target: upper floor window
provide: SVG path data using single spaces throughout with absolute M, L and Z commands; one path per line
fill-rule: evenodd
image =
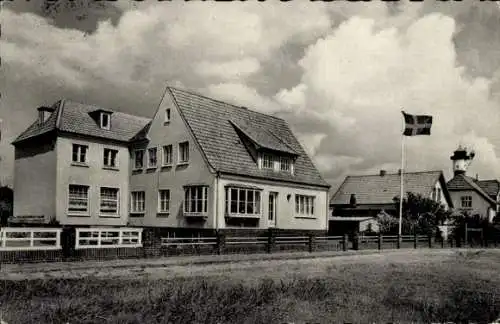
M 104 151 L 103 162 L 104 166 L 109 167 L 116 167 L 117 165 L 117 160 L 118 150 L 110 149 L 105 148 Z
M 153 148 L 149 148 L 148 151 L 148 168 L 156 168 L 157 164 L 157 148 L 155 147 Z
M 274 163 L 273 156 L 268 154 L 263 154 L 262 161 L 262 168 L 267 169 L 273 169 L 274 167 Z
M 109 113 L 101 112 L 100 117 L 100 127 L 103 129 L 105 129 L 109 130 L 110 128 L 110 119 L 111 115 Z
M 300 215 L 309 216 L 314 216 L 314 210 L 315 198 L 314 196 L 300 195 L 295 195 L 295 208 L 296 214 Z
M 172 164 L 172 145 L 165 145 L 167 146 L 163 146 L 163 160 L 162 162 L 163 166 L 167 166 Z
M 119 214 L 119 188 L 112 188 L 102 187 L 100 190 L 100 214 L 108 216 L 114 216 Z
M 204 214 L 208 212 L 208 208 L 207 204 L 208 200 L 208 186 L 189 186 L 185 188 L 184 213 L 200 213 Z
M 145 192 L 143 191 L 135 191 L 131 193 L 130 208 L 130 212 L 133 213 L 144 213 L 145 211 Z
M 441 188 L 437 188 L 436 201 L 439 202 L 441 201 Z
M 179 163 L 187 163 L 189 160 L 189 142 L 181 142 L 183 143 L 179 143 Z
M 281 157 L 280 160 L 280 170 L 283 171 L 290 171 L 290 167 L 291 163 L 289 158 L 287 157 Z
M 472 196 L 462 196 L 461 199 L 461 207 L 464 208 L 471 208 L 472 206 Z
M 169 123 L 171 119 L 171 109 L 169 108 L 167 109 L 165 109 L 164 122 L 165 123 Z
M 134 167 L 135 169 L 139 169 L 143 168 L 144 162 L 144 150 L 135 150 L 134 153 Z
M 86 163 L 87 161 L 87 155 L 88 147 L 87 145 L 73 144 L 72 147 L 72 160 L 73 162 L 82 163 Z
M 68 204 L 68 214 L 73 215 L 88 215 L 89 211 L 89 196 L 88 192 L 89 190 L 89 186 L 83 185 L 75 185 L 69 185 Z

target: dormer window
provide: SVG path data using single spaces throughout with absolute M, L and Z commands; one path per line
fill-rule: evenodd
M 100 117 L 100 128 L 108 130 L 110 129 L 110 113 L 105 112 L 101 112 Z
M 263 154 L 262 159 L 262 168 L 265 169 L 274 169 L 274 163 L 273 156 L 269 154 Z
M 290 171 L 291 162 L 289 158 L 287 157 L 281 157 L 280 160 L 280 170 L 283 171 Z

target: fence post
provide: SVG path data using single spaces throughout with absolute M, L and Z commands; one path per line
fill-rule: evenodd
M 343 239 L 343 251 L 347 251 L 348 249 L 348 243 L 349 239 L 348 238 L 348 234 L 344 234 Z
M 268 236 L 267 249 L 267 253 L 272 253 L 273 241 L 273 235 L 271 227 L 268 231 Z
M 378 243 L 377 241 L 378 246 L 378 250 L 381 250 L 382 248 L 383 236 L 381 232 L 379 232 L 378 235 Z
M 309 234 L 308 237 L 308 245 L 309 251 L 311 254 L 314 250 L 314 236 L 313 234 Z
M 400 249 L 401 247 L 402 240 L 402 236 L 403 235 L 399 234 L 397 236 L 397 249 Z
M 359 250 L 359 244 L 360 240 L 359 233 L 355 232 L 357 233 L 354 233 L 353 238 L 353 250 Z
M 417 249 L 418 242 L 418 238 L 417 231 L 414 231 L 414 238 L 413 236 L 414 244 L 414 249 Z
M 431 248 L 432 248 L 432 234 L 430 233 L 428 233 L 428 247 Z
M 443 235 L 441 235 L 441 248 L 444 248 L 445 246 L 445 239 Z
M 224 247 L 225 241 L 225 237 L 223 233 L 217 232 L 216 235 L 216 244 L 217 254 L 219 255 L 223 254 Z

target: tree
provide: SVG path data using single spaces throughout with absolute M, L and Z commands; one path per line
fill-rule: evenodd
M 451 218 L 451 211 L 445 209 L 443 205 L 429 198 L 424 197 L 421 195 L 408 192 L 406 197 L 403 201 L 403 233 L 415 232 L 418 234 L 432 234 L 437 232 L 437 226 L 446 224 L 444 223 Z M 393 198 L 398 211 L 400 201 L 398 196 Z
M 6 226 L 7 224 L 8 217 L 12 215 L 13 205 L 13 190 L 7 186 L 1 186 L 0 189 L 0 226 Z

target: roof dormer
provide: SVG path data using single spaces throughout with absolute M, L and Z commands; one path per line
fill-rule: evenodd
M 99 127 L 100 128 L 106 130 L 110 130 L 111 128 L 111 116 L 113 112 L 108 110 L 98 109 L 88 114 L 95 120 Z
M 38 121 L 39 124 L 42 124 L 47 121 L 54 111 L 55 109 L 52 107 L 48 107 L 42 106 L 37 109 L 39 114 Z

